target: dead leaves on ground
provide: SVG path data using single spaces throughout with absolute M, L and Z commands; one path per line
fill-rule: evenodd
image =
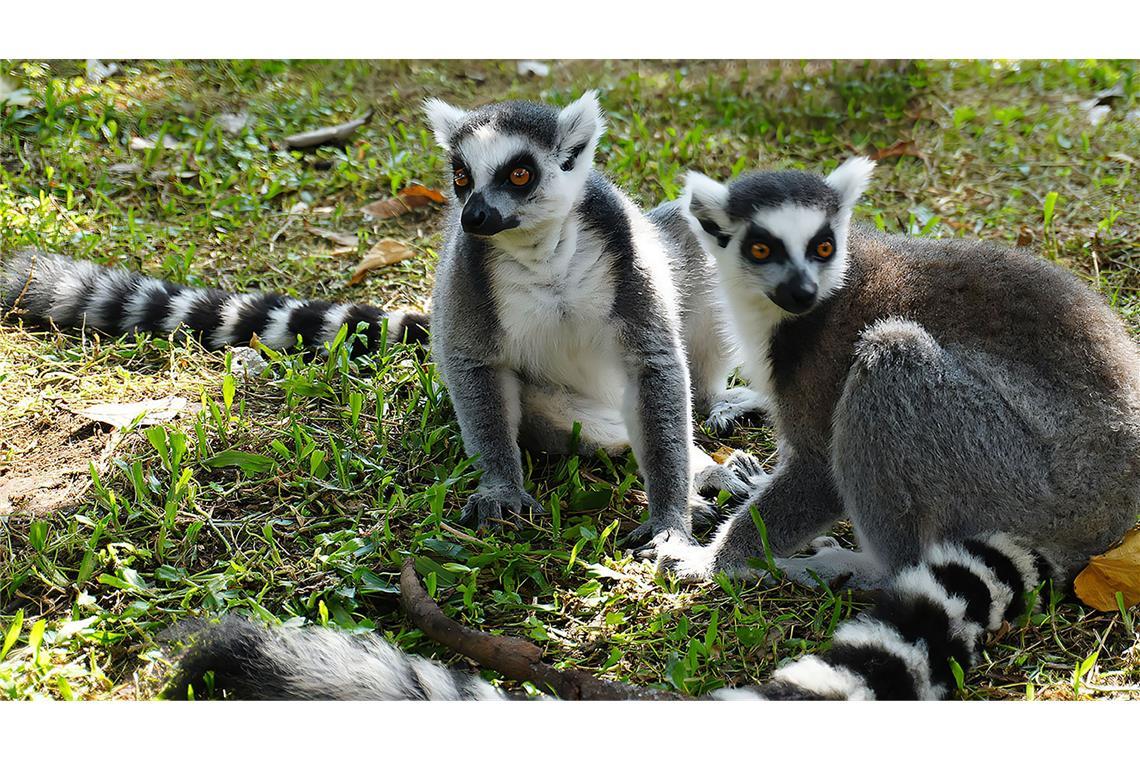
M 415 250 L 402 242 L 392 238 L 384 238 L 375 244 L 356 267 L 349 281 L 349 285 L 356 285 L 363 281 L 369 272 L 411 258 L 415 255 Z
M 872 160 L 879 161 L 889 158 L 894 157 L 910 156 L 925 160 L 926 156 L 917 147 L 913 140 L 901 140 L 888 147 L 872 150 L 869 155 Z
M 425 206 L 431 203 L 442 204 L 446 203 L 446 198 L 439 191 L 417 184 L 410 184 L 402 189 L 397 196 L 373 202 L 361 208 L 361 213 L 368 219 L 386 219 L 396 217 Z
M 1088 565 L 1074 580 L 1074 591 L 1082 602 L 1100 611 L 1114 611 L 1118 609 L 1117 592 L 1121 594 L 1123 607 L 1128 608 L 1140 602 L 1140 528 L 1135 528 L 1127 534 L 1119 545 L 1103 554 L 1092 557 Z

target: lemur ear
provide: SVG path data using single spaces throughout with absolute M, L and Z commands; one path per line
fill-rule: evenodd
M 696 221 L 704 232 L 713 237 L 721 248 L 726 247 L 732 235 L 733 225 L 727 213 L 727 206 L 729 194 L 728 187 L 698 172 L 689 171 L 685 179 L 685 190 L 681 200 L 682 212 Z
M 451 141 L 457 128 L 467 116 L 468 112 L 464 110 L 451 105 L 437 98 L 431 98 L 424 101 L 423 110 L 433 128 L 437 144 L 447 150 L 451 149 Z
M 841 207 L 850 210 L 859 199 L 867 187 L 876 164 L 873 160 L 863 157 L 855 157 L 849 159 L 827 176 L 825 182 L 839 194 Z
M 575 160 L 585 151 L 591 150 L 605 130 L 604 117 L 598 99 L 597 90 L 589 90 L 578 99 L 561 110 L 558 116 L 558 132 L 557 147 L 564 160 L 562 167 L 565 172 L 573 169 Z

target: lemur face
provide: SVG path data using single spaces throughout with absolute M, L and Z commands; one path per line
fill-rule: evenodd
M 743 287 L 764 298 L 790 315 L 807 313 L 842 284 L 847 260 L 846 237 L 852 209 L 868 182 L 875 163 L 863 158 L 851 159 L 826 178 L 805 172 L 758 172 L 745 175 L 726 186 L 694 172 L 688 175 L 684 207 L 700 239 L 717 260 L 719 277 L 737 288 Z
M 435 99 L 427 101 L 424 108 L 440 145 L 449 151 L 452 165 L 452 187 L 456 201 L 462 205 L 461 221 L 464 232 L 481 237 L 492 237 L 514 229 L 531 232 L 565 218 L 579 194 L 592 164 L 595 147 L 604 127 L 596 95 L 592 90 L 562 110 L 545 105 L 518 101 L 496 103 L 467 112 Z

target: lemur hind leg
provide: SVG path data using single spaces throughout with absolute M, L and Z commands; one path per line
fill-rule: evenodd
M 1050 475 L 1041 440 L 1021 403 L 1011 403 L 1016 370 L 960 347 L 943 347 L 916 322 L 899 319 L 880 320 L 864 332 L 834 416 L 833 443 L 833 472 L 847 513 L 853 523 L 866 563 L 877 563 L 882 573 L 891 573 L 918 560 L 923 550 L 937 540 L 968 538 L 991 530 L 1031 536 L 1050 527 L 1038 525 L 1058 498 L 1049 488 Z
M 621 412 L 592 399 L 561 389 L 525 384 L 521 390 L 522 408 L 520 431 L 520 444 L 531 452 L 591 455 L 600 449 L 611 457 L 623 455 L 630 450 L 629 434 Z M 719 471 L 725 490 L 735 491 L 748 488 L 726 468 L 717 463 L 706 453 L 694 444 L 690 456 L 690 468 L 695 478 L 702 476 L 709 477 L 714 470 Z M 688 502 L 694 524 L 699 527 L 714 524 L 719 517 L 713 501 L 705 499 L 695 486 Z M 577 447 L 571 451 L 574 423 L 579 425 Z
M 575 453 L 589 455 L 601 449 L 611 456 L 618 456 L 630 448 L 629 434 L 620 410 L 609 407 L 598 401 L 562 389 L 528 384 L 523 385 L 521 392 L 522 413 L 519 433 L 521 446 L 531 451 L 558 454 Z M 575 422 L 580 426 L 575 451 L 570 451 Z

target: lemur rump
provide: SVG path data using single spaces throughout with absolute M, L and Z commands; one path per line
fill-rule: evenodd
M 0 271 L 0 303 L 4 311 L 32 323 L 65 327 L 84 327 L 110 334 L 141 332 L 169 333 L 181 328 L 191 331 L 209 348 L 248 344 L 255 334 L 264 345 L 280 350 L 295 347 L 299 336 L 306 350 L 318 351 L 334 339 L 342 326 L 347 325 L 350 334 L 364 322 L 363 340 L 352 345 L 355 353 L 379 348 L 382 334 L 390 341 L 426 342 L 427 315 L 415 312 L 386 312 L 366 304 L 336 304 L 322 300 L 299 299 L 272 293 L 232 294 L 217 289 L 188 287 L 59 255 L 35 251 L 19 251 Z
M 972 542 L 937 544 L 928 550 L 923 562 L 900 573 L 875 609 L 837 627 L 831 648 L 820 656 L 810 655 L 778 669 L 766 683 L 718 690 L 709 695 L 713 699 L 829 699 L 852 700 L 943 699 L 955 693 L 955 680 L 950 658 L 966 669 L 976 661 L 986 633 L 1020 617 L 1029 603 L 1038 604 L 1037 588 L 1057 573 L 1044 556 L 999 533 Z M 374 634 L 356 636 L 320 627 L 268 627 L 231 614 L 216 623 L 195 623 L 174 633 L 183 642 L 164 692 L 171 699 L 206 696 L 211 683 L 216 694 L 242 699 L 497 700 L 512 696 L 470 673 L 453 670 L 423 658 L 406 654 Z
M 854 583 L 870 586 L 917 559 L 931 543 L 1005 530 L 1046 551 L 1068 574 L 1123 535 L 1140 510 L 1140 354 L 1113 311 L 1075 276 L 1027 252 L 981 241 L 920 239 L 847 226 L 874 164 L 857 158 L 825 178 L 799 172 L 747 174 L 726 187 L 695 173 L 688 178 L 687 205 L 695 229 L 716 259 L 735 332 L 745 348 L 743 370 L 754 384 L 771 392 L 780 459 L 773 476 L 704 548 L 665 547 L 662 564 L 687 577 L 752 573 L 750 560 L 766 553 L 749 508 L 757 507 L 778 565 L 800 581 L 851 574 Z M 853 522 L 861 553 L 827 546 L 808 558 L 787 559 L 844 514 Z
M 686 226 L 675 203 L 646 215 L 591 166 L 604 122 L 592 91 L 562 110 L 527 102 L 502 102 L 467 112 L 433 99 L 424 105 L 439 144 L 449 152 L 453 170 L 451 210 L 434 285 L 431 350 L 454 404 L 466 449 L 484 471 L 480 484 L 465 506 L 464 517 L 482 525 L 542 509 L 524 487 L 520 445 L 541 451 L 565 451 L 575 423 L 580 423 L 580 446 L 586 451 L 633 449 L 643 475 L 650 508 L 650 518 L 629 537 L 635 545 L 669 534 L 691 541 L 691 504 L 706 513 L 709 507 L 694 493 L 692 471 L 714 463 L 693 444 L 691 406 L 719 421 L 761 404 L 752 391 L 725 388 L 733 364 L 731 350 L 720 330 L 721 313 L 712 297 L 713 263 Z

